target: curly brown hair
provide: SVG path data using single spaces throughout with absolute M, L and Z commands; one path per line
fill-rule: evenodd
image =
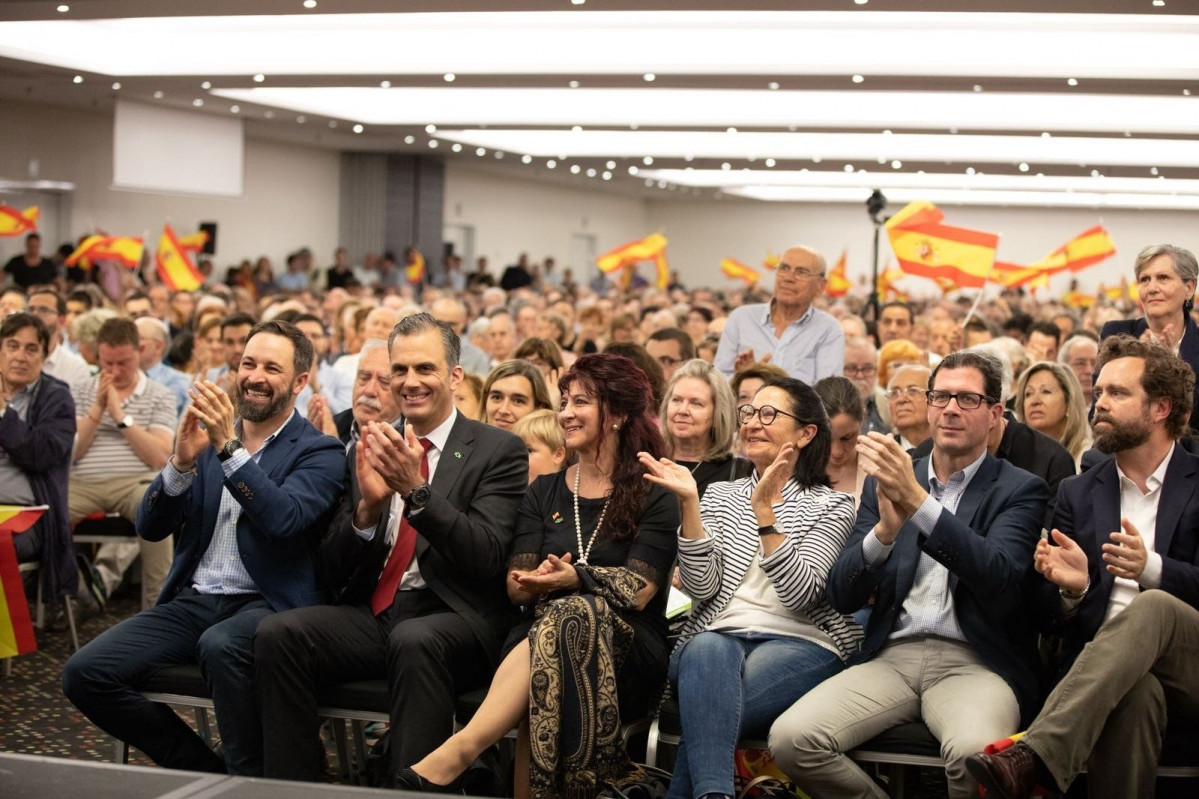
M 1174 440 L 1183 436 L 1192 412 L 1196 377 L 1190 366 L 1171 351 L 1158 344 L 1140 340 L 1129 335 L 1117 335 L 1106 338 L 1101 343 L 1095 369 L 1097 377 L 1107 363 L 1122 358 L 1138 358 L 1143 361 L 1144 369 L 1140 383 L 1150 401 L 1166 398 L 1170 403 L 1170 412 L 1165 421 L 1166 430 Z

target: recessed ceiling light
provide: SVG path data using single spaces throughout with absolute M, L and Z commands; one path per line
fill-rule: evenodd
M 463 148 L 460 143 L 454 143 L 451 148 L 452 151 L 456 153 L 461 152 Z
M 240 106 L 235 104 L 230 107 L 230 112 L 234 114 L 239 114 L 240 112 Z
M 428 147 L 432 149 L 438 148 L 439 144 L 438 140 L 432 138 L 428 143 Z
M 856 84 L 860 84 L 864 82 L 864 76 L 858 74 L 852 75 L 852 82 Z
M 721 167 L 722 171 L 730 171 L 731 169 L 731 164 L 728 162 L 722 162 Z
M 545 166 L 549 169 L 553 169 L 557 166 L 557 162 L 553 159 L 548 159 Z
M 645 73 L 643 76 L 643 80 L 647 82 L 652 82 L 656 79 L 656 75 L 653 73 Z
M 384 80 L 380 82 L 380 87 L 385 89 L 390 88 L 392 84 L 389 80 Z
M 863 5 L 867 4 L 868 0 L 854 0 L 855 4 L 858 5 Z
M 192 102 L 193 107 L 201 107 L 204 105 L 204 101 L 199 98 L 195 98 Z
M 772 168 L 777 164 L 774 158 L 769 158 L 764 161 L 766 167 Z
M 616 168 L 616 162 L 611 160 L 610 160 L 605 163 L 605 168 L 610 170 Z
M 574 89 L 579 87 L 579 81 L 575 80 L 571 80 L 568 84 L 569 88 Z
M 204 90 L 208 90 L 212 88 L 212 83 L 209 81 L 203 81 L 200 86 Z
M 153 95 L 154 99 L 162 99 L 164 96 L 164 92 L 160 90 L 153 92 Z
M 1026 173 L 1031 169 L 1027 163 L 1022 162 L 1018 166 L 1019 171 Z
M 642 163 L 647 166 L 652 165 L 654 161 L 652 157 L 646 156 L 642 158 Z
M 726 129 L 726 132 L 730 134 L 734 134 L 738 132 L 736 127 L 731 127 L 731 126 Z
M 611 180 L 613 174 L 609 171 L 605 171 L 601 174 L 601 178 L 606 181 Z
M 1188 89 L 1183 89 L 1181 93 L 1185 96 L 1191 96 L 1191 91 Z
M 1051 133 L 1046 131 L 1041 133 L 1041 138 L 1046 139 L 1051 138 Z
M 965 174 L 970 175 L 974 175 L 977 171 L 972 167 L 967 167 L 965 171 Z
M 582 131 L 584 129 L 579 125 L 574 125 L 571 127 L 571 131 L 577 133 Z
M 1066 80 L 1068 86 L 1074 87 L 1078 85 L 1078 80 L 1074 78 L 1070 78 Z
M 82 75 L 76 75 L 73 79 L 73 83 L 80 84 L 84 82 L 84 79 Z
M 264 112 L 264 117 L 267 119 L 273 119 L 275 116 L 275 112 L 272 110 L 268 110 Z
M 655 184 L 654 183 L 652 179 L 646 179 L 643 184 L 647 187 L 651 187 Z
M 60 13 L 67 13 L 70 9 L 69 5 L 63 4 L 57 6 L 56 10 Z
M 1165 0 L 1152 0 L 1152 5 L 1155 7 L 1165 7 Z
M 486 155 L 487 150 L 482 147 L 478 147 L 475 152 L 477 156 L 482 157 Z
M 780 87 L 780 83 L 772 81 L 767 84 L 767 88 L 770 90 L 778 90 Z
M 578 175 L 581 171 L 581 167 L 577 164 L 575 164 L 570 166 L 570 173 Z
M 425 131 L 427 134 L 431 134 L 435 133 L 437 129 L 436 125 L 432 124 L 425 125 Z
M 336 129 L 338 126 L 338 122 L 335 120 L 330 120 L 328 123 L 328 127 L 331 129 Z
M 531 155 L 526 154 L 521 157 L 522 163 L 527 164 L 531 163 L 533 159 Z
M 587 177 L 595 178 L 597 174 L 597 170 L 593 168 L 588 168 L 586 172 Z
M 846 173 L 851 173 L 855 170 L 852 164 L 845 164 L 842 170 Z
M 494 156 L 497 160 L 501 160 L 505 157 L 505 153 L 498 150 L 494 152 Z
M 317 0 L 304 0 L 303 6 L 308 9 L 314 9 L 317 5 Z
M 415 144 L 415 136 L 411 135 L 406 135 L 403 140 L 405 144 L 410 145 Z
M 585 4 L 586 0 L 571 0 L 572 5 L 581 5 Z
M 972 88 L 973 92 L 978 93 L 982 92 L 983 88 L 980 84 L 975 84 Z
M 253 81 L 259 83 L 263 82 L 265 79 L 265 75 L 261 74 L 255 74 L 252 78 Z
M 881 165 L 886 163 L 887 159 L 885 156 L 880 156 L 876 159 L 877 163 Z
M 453 73 L 445 73 L 443 76 L 443 80 L 446 82 L 454 82 L 457 76 Z
M 638 174 L 640 170 L 636 165 L 630 165 L 627 170 L 628 174 L 634 176 Z
M 898 169 L 902 168 L 902 162 L 899 160 L 891 160 L 891 167 L 894 169 Z
M 1150 169 L 1150 174 L 1154 176 L 1156 176 L 1160 173 L 1157 167 L 1153 167 L 1151 168 Z
M 364 130 L 364 126 L 360 124 L 355 124 L 352 129 L 355 134 L 361 134 Z
M 302 115 L 298 116 L 297 115 L 296 122 L 299 124 L 305 124 L 307 120 L 306 121 L 306 116 Z
M 120 90 L 122 85 L 118 82 L 114 82 L 112 85 L 112 89 L 115 91 L 116 90 Z

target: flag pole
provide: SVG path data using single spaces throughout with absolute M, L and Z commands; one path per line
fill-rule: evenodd
M 990 280 L 990 276 L 994 268 L 994 257 L 992 263 L 984 279 L 984 283 L 980 289 L 978 294 L 973 304 L 969 310 L 962 323 L 963 330 L 972 317 L 977 311 L 977 309 L 985 292 L 985 288 Z

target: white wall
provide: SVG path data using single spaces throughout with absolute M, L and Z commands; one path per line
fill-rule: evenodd
M 873 228 L 864 206 L 843 204 L 754 203 L 724 200 L 720 201 L 653 201 L 648 204 L 647 228 L 662 231 L 670 243 L 668 253 L 672 268 L 679 269 L 686 285 L 736 286 L 719 272 L 720 259 L 731 256 L 758 270 L 768 250 L 777 253 L 790 244 L 809 244 L 823 253 L 831 266 L 847 247 L 850 277 L 856 281 L 870 272 Z M 1131 266 L 1139 249 L 1151 243 L 1170 243 L 1199 252 L 1199 213 L 1119 210 L 1102 212 L 1032 208 L 943 207 L 947 224 L 1001 233 L 998 258 L 1019 263 L 1037 260 L 1076 235 L 1102 221 L 1111 234 L 1118 251 L 1114 257 L 1079 274 L 1080 286 L 1092 290 L 1100 281 L 1114 287 L 1122 274 L 1131 277 Z M 884 230 L 880 240 L 880 270 L 885 268 L 891 255 Z M 1051 281 L 1052 292 L 1063 291 L 1070 278 L 1062 276 Z M 887 210 L 893 214 L 900 209 L 894 205 Z
M 570 263 L 572 234 L 590 234 L 595 236 L 598 255 L 630 241 L 641 238 L 654 231 L 646 223 L 646 204 L 643 200 L 600 192 L 573 189 L 547 181 L 515 179 L 463 166 L 451 160 L 446 167 L 444 224 L 473 226 L 475 235 L 475 256 L 487 256 L 493 274 L 498 275 L 523 252 L 527 252 L 532 260 L 539 261 L 550 255 L 555 258 L 559 269 L 573 267 L 575 279 L 588 279 L 595 273 L 589 264 L 581 274 L 578 265 Z
M 236 199 L 175 195 L 112 189 L 113 134 L 111 113 L 94 113 L 29 104 L 6 102 L 0 151 L 0 179 L 27 180 L 30 159 L 38 159 L 40 180 L 70 181 L 77 184 L 63 231 L 72 238 L 98 227 L 114 235 L 148 236 L 147 247 L 155 248 L 163 223 L 169 220 L 178 234 L 194 232 L 201 220 L 218 223 L 216 271 L 223 279 L 225 267 L 247 257 L 269 256 L 278 275 L 284 267 L 286 254 L 306 245 L 313 249 L 319 263 L 330 259 L 337 244 L 338 218 L 339 156 L 337 152 L 256 139 L 246 140 L 244 194 Z M 4 254 L 20 251 L 20 239 L 0 239 Z M 43 248 L 49 253 L 61 242 L 46 240 Z

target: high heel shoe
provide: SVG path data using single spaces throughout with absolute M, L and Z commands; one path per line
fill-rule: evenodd
M 465 787 L 467 772 L 465 772 L 449 784 L 445 785 L 434 783 L 422 777 L 411 768 L 403 768 L 395 775 L 395 788 L 403 790 L 409 790 L 421 792 L 457 795 L 466 795 Z

